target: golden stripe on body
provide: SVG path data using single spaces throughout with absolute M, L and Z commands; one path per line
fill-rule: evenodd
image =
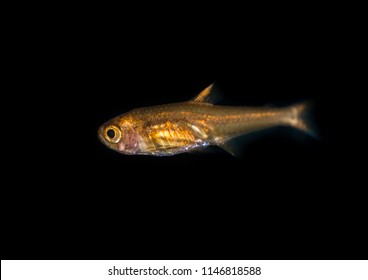
M 268 120 L 273 122 L 273 118 L 278 118 L 281 112 L 269 111 L 265 111 L 261 112 L 245 112 L 238 114 L 223 116 L 210 115 L 205 114 L 198 118 L 198 114 L 195 119 L 189 112 L 182 112 L 178 118 L 178 114 L 168 113 L 155 115 L 155 118 L 151 120 L 151 124 L 163 118 L 166 119 L 176 117 L 175 122 L 167 121 L 157 124 L 151 125 L 148 130 L 147 134 L 149 141 L 146 146 L 152 150 L 156 149 L 159 150 L 172 149 L 194 145 L 205 142 L 216 143 L 221 142 L 231 136 L 227 134 L 235 134 L 243 128 L 243 123 L 248 122 L 248 126 L 254 126 L 258 120 L 262 122 Z

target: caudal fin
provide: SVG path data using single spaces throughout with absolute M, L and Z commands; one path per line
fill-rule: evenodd
M 317 139 L 319 138 L 317 132 L 316 127 L 313 121 L 313 102 L 309 101 L 304 102 L 300 103 L 294 105 L 290 107 L 292 116 L 291 117 L 290 122 L 291 126 L 292 126 L 305 132 L 311 136 Z

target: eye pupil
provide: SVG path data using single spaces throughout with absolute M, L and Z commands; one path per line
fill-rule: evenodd
M 112 139 L 115 137 L 115 131 L 113 129 L 109 129 L 107 132 L 107 136 Z

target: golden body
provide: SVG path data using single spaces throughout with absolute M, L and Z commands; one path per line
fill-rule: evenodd
M 223 146 L 229 140 L 237 136 L 261 129 L 282 125 L 291 126 L 304 130 L 308 129 L 300 117 L 300 115 L 306 107 L 302 104 L 284 108 L 264 108 L 217 106 L 206 102 L 211 91 L 212 85 L 203 91 L 192 101 L 136 109 L 112 119 L 100 127 L 98 134 L 101 141 L 109 147 L 124 154 L 140 154 L 161 156 L 177 154 L 192 150 L 196 150 L 209 145 Z

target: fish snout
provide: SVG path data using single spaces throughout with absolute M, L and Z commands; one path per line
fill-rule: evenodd
M 102 143 L 106 144 L 106 139 L 104 137 L 104 127 L 103 125 L 99 127 L 97 133 L 98 138 Z

